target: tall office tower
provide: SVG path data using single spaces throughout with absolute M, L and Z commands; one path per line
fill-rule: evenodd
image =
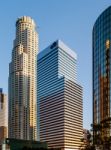
M 110 141 L 111 137 L 111 6 L 110 6 L 99 16 L 94 25 L 93 32 L 93 120 L 94 136 L 94 140 L 95 144 L 101 145 L 104 149 L 111 149 L 111 145 Z
M 38 132 L 40 132 L 40 140 L 48 142 L 49 149 L 50 148 L 71 149 L 77 150 L 80 145 L 81 144 L 80 139 L 83 135 L 83 129 L 82 125 L 83 119 L 82 113 L 83 115 L 82 108 L 82 88 L 81 86 L 77 84 L 77 74 L 76 69 L 77 57 L 74 51 L 73 51 L 65 45 L 62 41 L 58 40 L 42 51 L 38 54 L 38 87 L 38 121 Z
M 7 136 L 8 132 L 8 130 L 7 132 L 8 128 L 8 109 L 7 111 L 8 107 L 6 96 L 3 92 L 3 91 L 0 87 L 0 145 L 1 147 L 1 143 L 4 138 L 7 138 L 8 134 Z
M 34 20 L 29 17 L 25 16 L 23 16 L 16 21 L 16 37 L 14 41 L 12 55 L 12 60 L 9 66 L 9 137 L 12 138 L 23 139 L 32 140 L 36 140 L 37 138 L 37 133 L 36 108 L 36 90 L 37 92 L 36 85 L 36 69 L 37 65 L 36 64 L 37 60 L 38 42 L 38 35 L 36 31 L 36 26 Z

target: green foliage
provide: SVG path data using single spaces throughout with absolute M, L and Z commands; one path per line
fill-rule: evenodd
M 23 149 L 21 150 L 47 150 L 49 149 L 41 148 L 35 148 L 23 147 Z

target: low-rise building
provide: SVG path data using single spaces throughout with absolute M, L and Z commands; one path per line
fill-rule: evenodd
M 8 112 L 7 107 L 8 109 L 6 96 L 3 92 L 3 90 L 1 87 L 0 89 L 0 150 L 1 148 L 1 144 L 3 139 L 8 137 Z

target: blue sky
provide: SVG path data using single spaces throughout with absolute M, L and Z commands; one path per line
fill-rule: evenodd
M 35 21 L 37 25 L 37 30 L 39 34 L 39 50 L 41 50 L 48 46 L 52 42 L 57 39 L 60 39 L 76 52 L 78 56 L 78 81 L 83 87 L 83 124 L 84 128 L 90 129 L 90 125 L 92 121 L 92 30 L 94 23 L 101 12 L 109 6 L 111 5 L 111 0 L 1 0 L 0 3 L 0 60 L 0 85 L 3 89 L 6 94 L 8 93 L 8 70 L 9 63 L 11 59 L 11 54 L 13 45 L 13 41 L 15 37 L 15 23 L 17 18 L 26 15 L 31 16 Z

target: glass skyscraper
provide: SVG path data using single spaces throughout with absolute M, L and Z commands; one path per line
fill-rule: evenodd
M 48 142 L 48 146 L 51 148 L 72 149 L 77 149 L 80 145 L 80 139 L 82 136 L 83 127 L 82 126 L 83 119 L 82 112 L 82 88 L 81 86 L 77 84 L 77 73 L 76 69 L 77 63 L 77 57 L 76 53 L 67 46 L 61 41 L 57 40 L 50 45 L 45 49 L 38 54 L 37 73 L 37 78 L 38 82 L 37 83 L 38 95 L 37 100 L 38 98 L 38 135 L 40 139 L 40 140 Z
M 36 90 L 37 92 L 36 85 L 36 70 L 37 64 L 36 66 L 37 61 L 38 41 L 38 35 L 36 31 L 36 25 L 34 21 L 31 17 L 23 16 L 16 21 L 16 37 L 13 44 L 12 56 L 12 60 L 9 65 L 9 138 L 14 138 L 28 140 L 36 140 L 37 138 L 37 133 L 36 106 L 37 105 L 36 98 Z
M 94 137 L 94 141 L 97 145 L 101 145 L 105 148 L 103 149 L 111 149 L 111 142 L 110 144 L 111 136 L 111 43 L 111 6 L 110 6 L 99 16 L 94 25 L 93 30 L 93 123 Z

